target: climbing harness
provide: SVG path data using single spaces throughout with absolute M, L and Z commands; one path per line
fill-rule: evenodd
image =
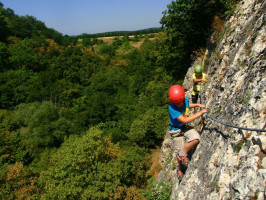
M 183 125 L 181 128 L 173 126 L 174 125 L 169 124 L 170 127 L 173 128 L 180 128 L 177 130 L 169 130 L 169 133 L 171 137 L 178 137 L 183 136 L 186 131 L 190 129 L 195 129 L 194 127 L 188 124 Z
M 249 128 L 241 127 L 229 124 L 219 120 L 211 116 L 206 113 L 204 115 L 203 113 L 203 118 L 206 118 L 219 123 L 226 126 L 234 128 L 241 130 L 255 131 L 260 132 L 266 132 L 266 130 L 264 129 L 259 129 Z M 199 95 L 200 99 L 200 103 L 202 104 L 201 91 L 201 89 Z M 201 85 L 200 82 L 199 84 Z

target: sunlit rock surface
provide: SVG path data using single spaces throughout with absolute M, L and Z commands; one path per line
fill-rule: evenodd
M 208 61 L 208 66 L 207 73 L 208 79 L 207 83 L 202 91 L 202 100 L 209 110 L 209 115 L 227 123 L 243 127 L 265 129 L 266 123 L 266 45 L 266 1 L 250 0 L 240 1 L 234 15 L 230 17 L 224 25 L 219 41 L 210 40 L 211 45 L 215 49 L 209 49 L 207 57 Z M 205 199 L 209 200 L 218 199 L 257 199 L 261 200 L 266 199 L 266 193 L 265 189 L 266 183 L 266 160 L 265 156 L 266 146 L 266 133 L 260 132 L 242 130 L 242 131 L 219 124 L 210 120 L 206 120 L 206 126 L 201 136 L 202 140 L 195 151 L 190 164 L 180 184 L 176 179 L 176 156 L 174 150 L 176 148 L 181 148 L 184 143 L 183 138 L 178 138 L 180 146 L 174 148 L 172 140 L 167 134 L 162 146 L 161 156 L 160 160 L 163 167 L 157 180 L 165 180 L 173 183 L 171 199 L 175 199 L 200 200 Z M 191 92 L 193 67 L 200 62 L 196 61 L 189 71 L 184 82 L 184 86 L 186 90 L 186 95 L 190 98 Z

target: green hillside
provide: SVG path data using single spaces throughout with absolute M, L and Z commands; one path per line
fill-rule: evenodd
M 155 39 L 140 38 L 138 32 L 132 39 L 127 35 L 117 37 L 110 43 L 86 35 L 74 37 L 63 35 L 55 30 L 46 27 L 44 23 L 31 16 L 19 16 L 0 2 L 0 142 L 0 199 L 6 199 L 153 199 L 149 189 L 148 181 L 156 172 L 149 170 L 152 165 L 150 151 L 161 145 L 168 122 L 168 88 L 175 83 L 181 83 L 191 61 L 191 53 L 205 45 L 206 38 L 212 29 L 212 19 L 218 15 L 222 20 L 226 11 L 233 9 L 233 1 L 193 1 L 178 0 L 172 2 L 162 16 L 161 22 L 165 31 L 157 34 Z M 142 40 L 140 47 L 134 47 L 132 43 Z

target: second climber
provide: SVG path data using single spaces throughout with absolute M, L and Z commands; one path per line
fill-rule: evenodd
M 204 85 L 206 81 L 207 77 L 205 73 L 203 73 L 203 69 L 201 65 L 196 65 L 195 68 L 194 72 L 192 76 L 193 80 L 193 84 L 192 99 L 192 103 L 197 103 L 199 95 L 199 93 L 201 89 L 201 85 Z M 196 113 L 196 109 L 194 109 L 194 113 Z

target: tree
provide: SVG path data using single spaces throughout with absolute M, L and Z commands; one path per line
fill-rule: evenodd
M 109 45 L 105 43 L 102 45 L 101 46 L 99 50 L 99 53 L 102 54 L 108 55 L 110 57 L 114 57 L 115 55 L 115 48 L 111 45 Z
M 20 70 L 13 71 L 15 70 L 11 70 L 4 72 L 0 73 L 0 90 L 1 94 L 0 99 L 0 108 L 4 109 L 13 108 L 17 105 L 21 103 L 23 103 L 27 101 L 27 97 L 30 91 L 29 90 L 30 87 L 34 81 L 34 73 L 32 72 L 28 72 L 24 69 L 20 69 Z
M 190 56 L 193 51 L 203 46 L 205 46 L 206 40 L 210 31 L 213 18 L 215 13 L 216 1 L 210 1 L 200 0 L 196 1 L 192 0 L 176 0 L 167 6 L 169 10 L 167 10 L 162 13 L 164 14 L 160 22 L 167 32 L 168 36 L 167 45 L 169 46 L 166 55 L 164 59 L 168 66 L 168 70 L 172 72 L 176 76 L 180 77 L 180 73 L 183 78 L 183 76 L 189 66 L 191 61 Z
M 17 162 L 13 165 L 9 165 L 5 167 L 5 172 L 3 177 L 0 177 L 1 178 L 0 185 L 0 198 L 3 199 L 32 199 L 36 198 L 38 191 L 38 189 L 36 181 L 36 177 L 30 176 L 30 173 L 26 171 L 22 163 L 21 162 Z
M 83 38 L 82 40 L 82 44 L 86 47 L 91 45 L 91 43 L 92 43 L 90 38 Z
M 48 44 L 48 42 L 43 38 L 36 38 L 34 39 L 25 39 L 18 42 L 14 44 L 12 44 L 8 50 L 10 54 L 9 61 L 10 61 L 13 68 L 14 69 L 19 69 L 24 68 L 35 71 L 40 71 L 44 70 L 47 66 L 47 62 L 49 61 L 44 58 L 46 57 L 41 55 L 42 48 L 46 48 Z
M 122 199 L 126 199 L 127 195 L 132 195 L 132 185 L 134 184 L 136 190 L 143 187 L 143 183 L 146 179 L 145 172 L 148 167 L 146 160 L 142 158 L 147 154 L 144 150 L 134 146 L 128 147 L 125 151 L 120 148 L 118 144 L 114 144 L 110 141 L 110 137 L 104 137 L 99 129 L 95 127 L 93 127 L 82 136 L 70 136 L 52 157 L 50 161 L 51 166 L 41 173 L 39 180 L 41 187 L 45 189 L 41 195 L 41 199 L 104 199 Z
M 132 122 L 129 134 L 128 135 L 129 139 L 137 144 L 142 147 L 149 148 L 153 148 L 161 142 L 164 136 L 164 131 L 166 124 L 167 119 L 168 121 L 168 115 L 165 111 L 166 108 L 154 109 L 156 108 L 150 108 L 150 109 L 145 112 L 145 113 L 140 115 Z
M 37 102 L 36 103 L 24 104 L 20 104 L 17 109 L 13 112 L 12 116 L 7 124 L 12 124 L 12 126 L 6 128 L 9 131 L 16 131 L 19 140 L 23 140 L 23 145 L 21 145 L 21 148 L 26 147 L 32 157 L 36 157 L 42 151 L 47 148 L 59 147 L 67 136 L 74 133 L 74 124 L 69 121 L 60 111 L 57 107 L 49 102 L 45 102 L 41 103 Z M 14 149 L 13 149 L 13 154 L 20 153 Z M 16 127 L 15 129 L 11 127 Z
M 1 72 L 8 69 L 8 58 L 9 56 L 8 51 L 6 47 L 6 44 L 4 43 L 0 42 L 0 72 Z
M 5 14 L 6 12 L 4 8 L 3 9 L 3 5 L 0 1 L 0 42 L 5 42 L 10 31 L 8 27 L 7 23 L 5 19 Z
M 119 154 L 119 146 L 111 143 L 109 138 L 103 138 L 100 131 L 92 127 L 83 137 L 72 136 L 67 140 L 53 157 L 51 161 L 52 165 L 48 170 L 42 172 L 39 180 L 42 186 L 46 188 L 42 197 L 44 199 L 67 199 L 65 198 L 74 199 L 108 199 L 109 193 L 111 191 L 121 184 L 119 180 L 122 175 L 122 169 L 116 161 Z

